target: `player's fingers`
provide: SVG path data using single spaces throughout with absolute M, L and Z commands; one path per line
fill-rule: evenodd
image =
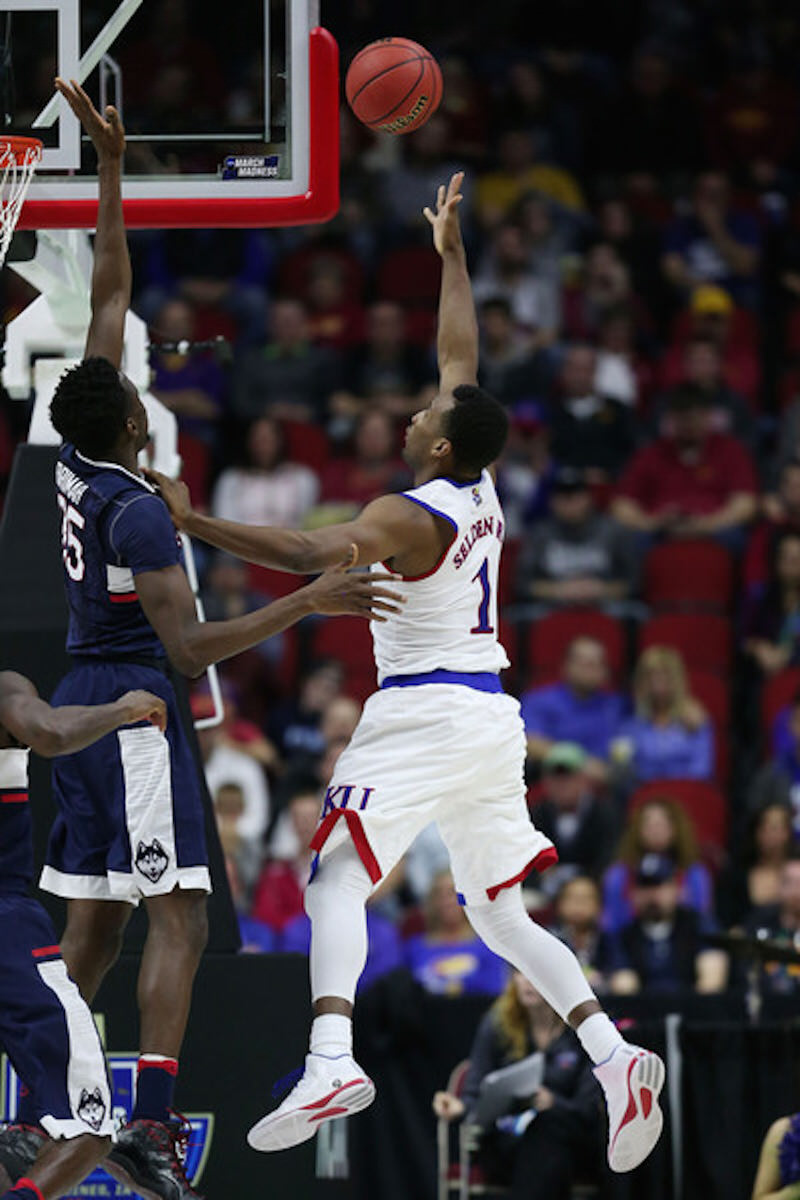
M 398 614 L 402 611 L 400 606 L 379 600 L 373 599 L 371 607 L 373 611 L 382 611 L 395 614 Z
M 370 587 L 366 594 L 377 599 L 385 599 L 397 604 L 401 604 L 405 603 L 406 597 L 396 591 L 389 589 Z
M 448 191 L 449 196 L 452 197 L 455 193 L 459 191 L 464 178 L 464 171 L 460 171 L 453 174 L 450 181 Z
M 437 206 L 440 210 L 445 201 L 446 195 L 446 189 L 444 185 L 440 185 L 438 189 L 437 196 Z
M 435 216 L 430 207 L 427 206 L 423 208 L 423 214 L 429 222 L 433 225 L 435 222 Z
M 397 584 L 399 581 L 396 575 L 382 572 L 376 572 L 370 574 L 369 578 L 372 583 L 387 582 L 392 582 Z

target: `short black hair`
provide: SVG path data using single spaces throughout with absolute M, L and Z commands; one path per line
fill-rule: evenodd
M 90 457 L 99 458 L 110 452 L 124 428 L 125 420 L 129 413 L 129 398 L 124 389 L 119 372 L 108 359 L 99 356 L 89 358 L 64 372 L 57 386 L 50 406 L 50 416 L 54 426 L 62 438 Z
M 478 476 L 483 469 L 498 458 L 504 447 L 509 430 L 509 418 L 505 408 L 489 393 L 477 385 L 459 385 L 453 389 L 454 406 L 446 412 L 444 434 L 451 443 L 455 467 L 458 472 Z

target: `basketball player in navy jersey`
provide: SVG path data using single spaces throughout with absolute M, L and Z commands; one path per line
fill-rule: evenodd
M 461 173 L 439 190 L 435 211 L 425 210 L 442 263 L 438 337 L 439 389 L 429 408 L 415 415 L 406 434 L 405 457 L 415 476 L 413 490 L 373 501 L 354 522 L 306 533 L 242 526 L 192 513 L 184 486 L 154 475 L 179 527 L 239 556 L 285 570 L 304 572 L 338 560 L 347 545 L 356 545 L 360 564 L 386 564 L 402 582 L 405 605 L 373 631 L 379 690 L 367 702 L 351 742 L 337 762 L 313 843 L 320 859 L 304 900 L 313 926 L 310 962 L 314 1017 L 305 1071 L 283 1103 L 251 1128 L 247 1141 L 257 1150 L 278 1150 L 311 1138 L 323 1122 L 357 1111 L 373 1101 L 374 1086 L 352 1057 L 352 1003 L 366 954 L 365 901 L 424 826 L 435 819 L 450 853 L 452 870 L 471 923 L 487 945 L 522 972 L 575 1032 L 594 1063 L 609 1112 L 609 1163 L 615 1171 L 629 1171 L 647 1156 L 660 1134 L 663 1119 L 658 1100 L 665 1070 L 657 1055 L 627 1044 L 594 997 L 578 962 L 565 945 L 527 918 L 520 883 L 532 868 L 542 869 L 558 859 L 553 845 L 529 822 L 524 781 L 525 738 L 517 701 L 504 694 L 499 673 L 509 662 L 497 638 L 497 578 L 505 524 L 489 466 L 502 452 L 509 422 L 502 406 L 477 385 L 478 351 L 477 325 L 458 216 Z
M 173 1093 L 195 974 L 207 939 L 206 896 L 210 889 L 200 784 L 168 672 L 168 663 L 184 675 L 197 676 L 209 665 L 255 645 L 312 612 L 368 614 L 384 606 L 391 612 L 393 596 L 365 576 L 348 574 L 342 565 L 295 593 L 253 613 L 223 622 L 199 623 L 168 508 L 138 470 L 138 455 L 148 441 L 147 414 L 134 386 L 120 371 L 125 317 L 130 303 L 131 273 L 121 202 L 121 162 L 125 141 L 119 116 L 112 107 L 101 117 L 79 84 L 56 83 L 87 131 L 98 153 L 99 201 L 91 294 L 91 320 L 83 362 L 63 374 L 51 402 L 51 420 L 63 439 L 55 476 L 69 617 L 68 648 L 74 666 L 53 694 L 53 705 L 111 702 L 129 689 L 144 688 L 163 698 L 168 714 L 166 731 L 152 726 L 123 729 L 79 753 L 59 758 L 53 766 L 53 790 L 58 810 L 40 886 L 68 900 L 68 917 L 61 948 L 71 976 L 89 1002 L 119 954 L 124 930 L 135 905 L 144 901 L 149 924 L 139 976 L 140 1052 L 136 1102 L 132 1117 L 109 1158 L 108 1170 L 142 1195 L 178 1200 L 195 1196 L 184 1175 L 181 1153 L 185 1128 L 172 1111 Z
M 28 791 L 28 750 L 48 758 L 80 751 L 117 729 L 153 726 L 163 731 L 166 719 L 165 700 L 145 691 L 132 691 L 105 705 L 53 708 L 39 698 L 33 683 L 15 672 L 0 672 L 0 1040 L 25 1088 L 15 1124 L 5 1129 L 0 1140 L 0 1188 L 3 1200 L 51 1200 L 77 1185 L 108 1154 L 113 1130 L 110 1092 L 103 1051 L 90 1011 L 67 973 L 50 919 L 39 903 L 27 896 L 33 877 L 33 847 Z

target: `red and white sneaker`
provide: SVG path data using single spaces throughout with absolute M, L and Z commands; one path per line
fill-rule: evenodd
M 666 1075 L 663 1061 L 655 1053 L 624 1043 L 615 1049 L 609 1059 L 592 1069 L 604 1091 L 609 1121 L 608 1160 L 611 1170 L 620 1173 L 631 1171 L 643 1162 L 658 1141 L 663 1125 L 663 1116 L 658 1099 Z
M 301 1143 L 313 1137 L 322 1124 L 330 1120 L 351 1115 L 367 1107 L 375 1098 L 375 1088 L 373 1083 L 350 1055 L 329 1058 L 309 1053 L 306 1057 L 304 1071 L 298 1081 L 277 1109 L 263 1118 L 252 1127 L 247 1136 L 247 1142 L 254 1149 L 265 1152 L 281 1150 Z

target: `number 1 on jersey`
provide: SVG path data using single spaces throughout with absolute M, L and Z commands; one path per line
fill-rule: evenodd
M 469 631 L 473 634 L 489 634 L 494 633 L 494 629 L 489 622 L 489 616 L 491 596 L 491 590 L 488 575 L 489 564 L 487 558 L 483 562 L 479 570 L 473 578 L 472 582 L 480 582 L 482 594 L 478 612 L 478 624 Z

